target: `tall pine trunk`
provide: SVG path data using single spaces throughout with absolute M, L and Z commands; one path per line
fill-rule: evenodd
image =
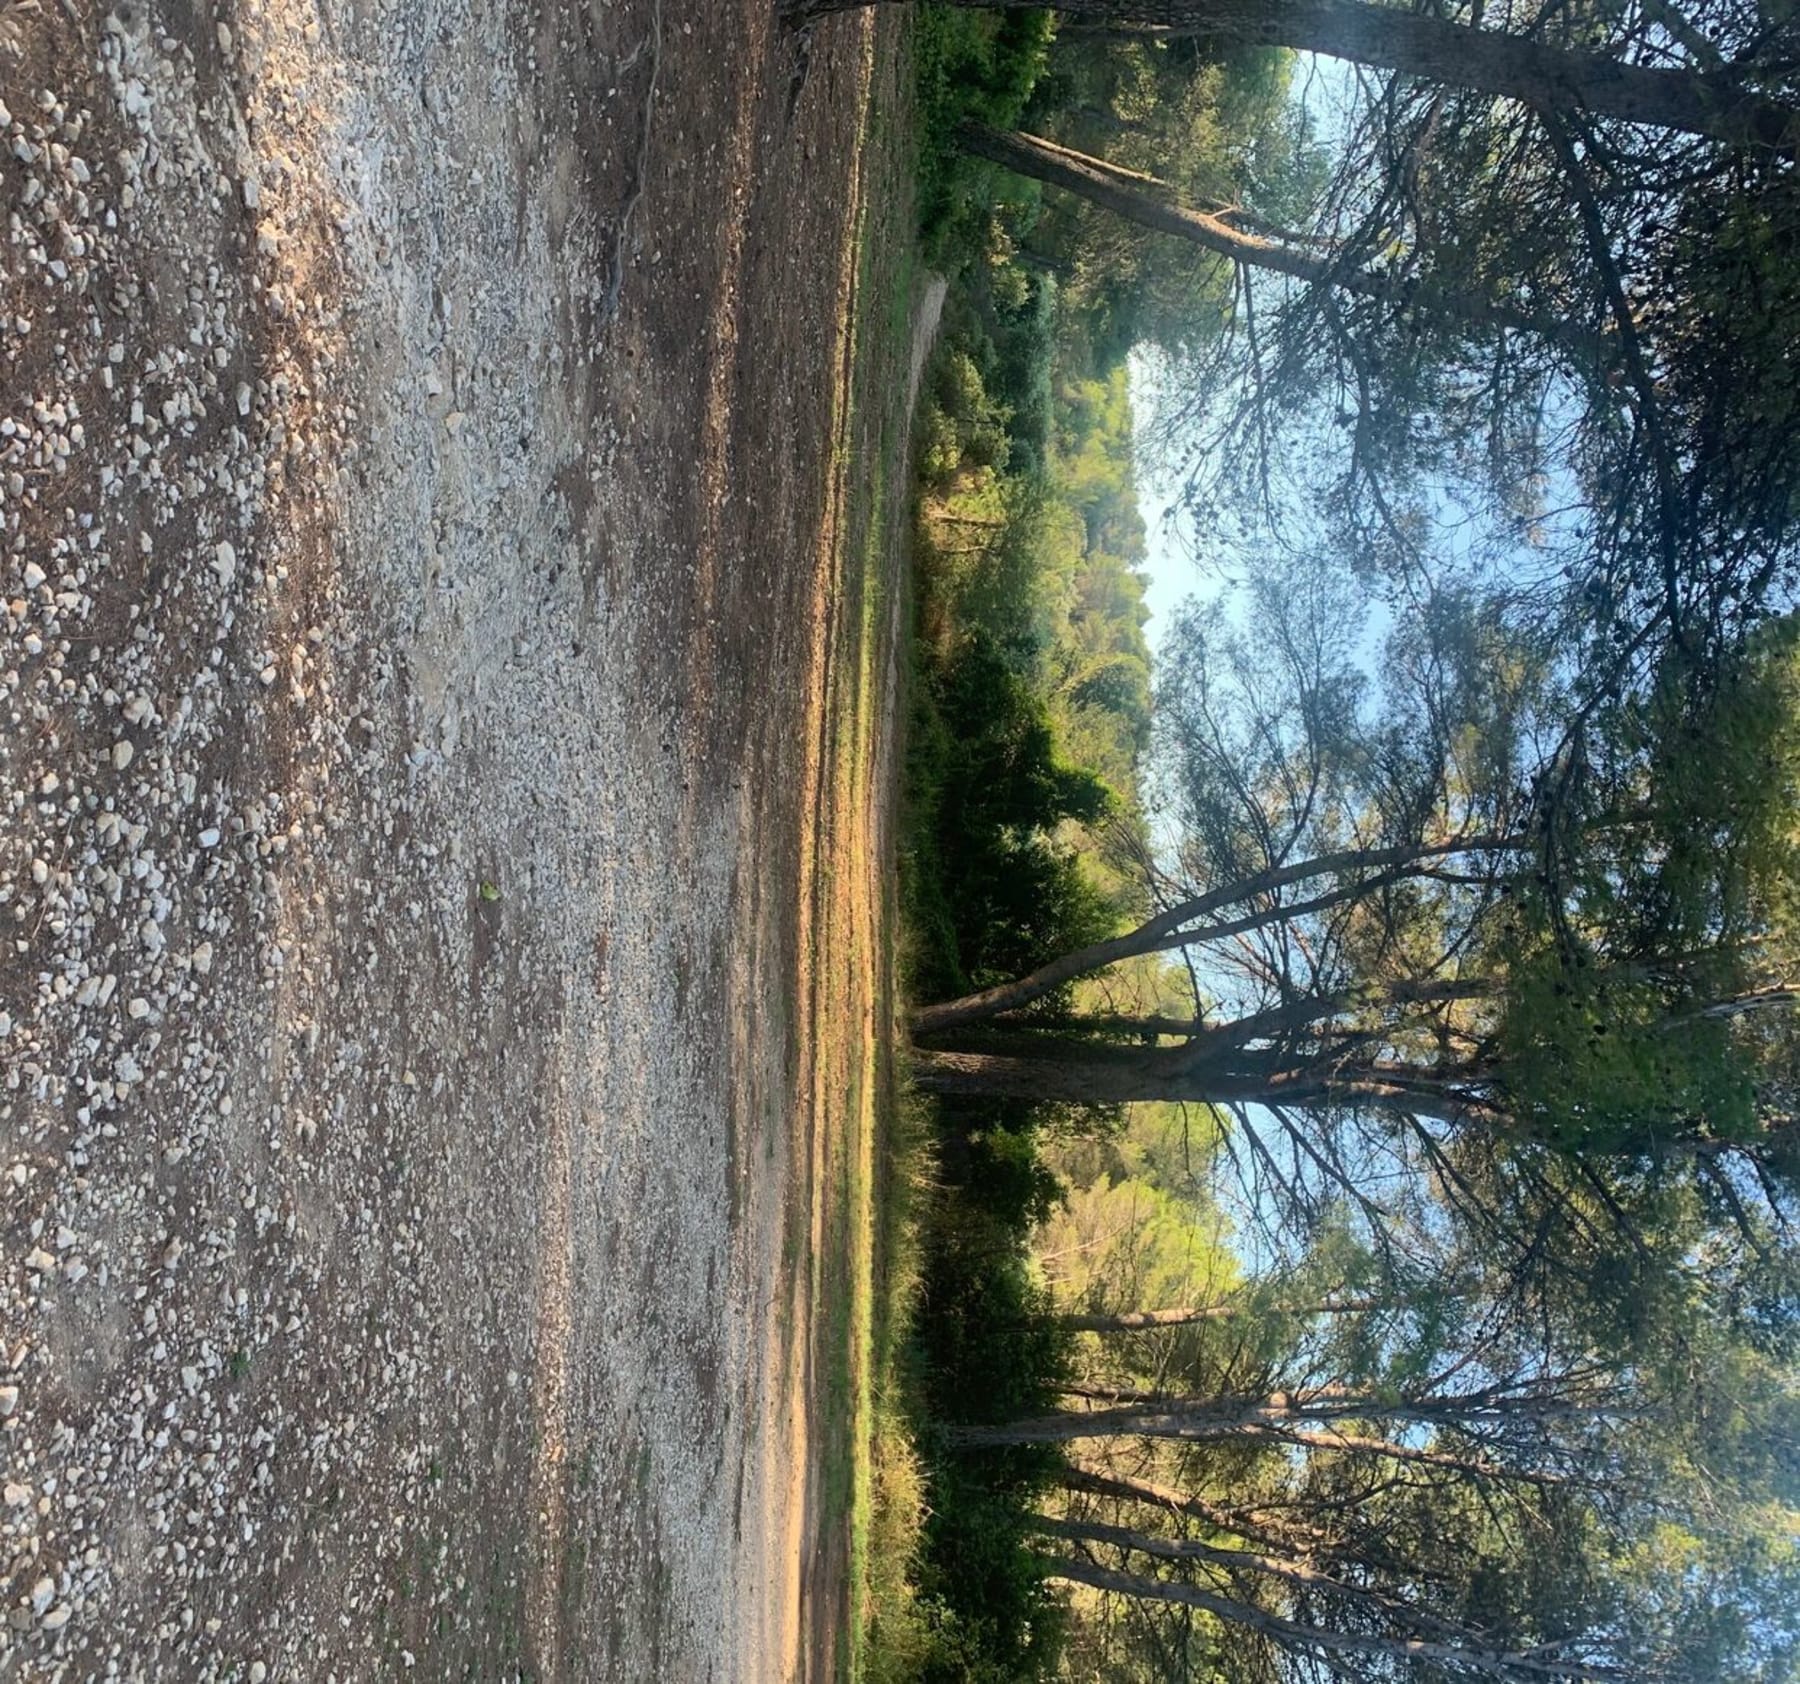
M 1522 311 L 1426 283 L 1344 263 L 1313 248 L 1304 249 L 1234 227 L 1217 215 L 1176 204 L 1161 183 L 1135 180 L 1101 161 L 1023 133 L 1005 132 L 972 122 L 963 124 L 958 134 L 965 150 L 1027 176 L 1071 192 L 1135 224 L 1185 240 L 1232 262 L 1455 322 L 1482 333 L 1519 332 L 1590 352 L 1594 337 L 1568 323 Z
M 1055 10 L 1070 18 L 1288 47 L 1537 105 L 1710 137 L 1730 145 L 1793 155 L 1800 150 L 1800 111 L 1747 87 L 1730 71 L 1649 67 L 1595 52 L 1555 47 L 1532 39 L 1360 0 L 1060 0 Z M 808 17 L 867 5 L 873 0 L 789 0 L 790 16 Z M 1036 9 L 1034 0 L 951 0 L 976 10 Z
M 1435 1663 L 1455 1671 L 1506 1680 L 1616 1681 L 1621 1675 L 1615 1670 L 1537 1651 L 1517 1653 L 1362 1631 L 1339 1631 L 1284 1618 L 1257 1605 L 1196 1585 L 1114 1570 L 1084 1559 L 1045 1557 L 1048 1576 L 1125 1596 L 1201 1609 L 1230 1624 L 1253 1631 L 1284 1648 L 1312 1653 L 1376 1656 L 1388 1661 Z
M 1114 1334 L 1189 1325 L 1246 1314 L 1250 1307 L 1229 1303 L 1110 1313 L 1065 1313 L 1053 1317 L 1055 1325 L 1071 1331 Z M 1311 1304 L 1278 1304 L 1264 1307 L 1269 1314 L 1303 1316 L 1370 1313 L 1395 1307 L 1396 1300 L 1364 1298 L 1332 1300 Z

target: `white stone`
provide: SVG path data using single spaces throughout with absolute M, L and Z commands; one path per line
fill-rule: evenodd
M 234 545 L 224 540 L 217 544 L 212 566 L 221 586 L 229 587 L 234 580 L 237 566 Z
M 134 745 L 128 740 L 122 739 L 114 744 L 111 754 L 111 762 L 114 769 L 122 771 L 130 765 L 135 753 Z
M 35 562 L 28 562 L 24 568 L 23 577 L 24 586 L 29 590 L 35 590 L 46 582 L 46 575 L 42 567 Z

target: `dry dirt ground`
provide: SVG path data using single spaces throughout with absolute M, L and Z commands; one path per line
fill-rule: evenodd
M 851 396 L 859 379 L 895 386 L 856 310 L 888 196 L 870 129 L 896 79 L 884 18 L 821 25 L 805 66 L 761 0 L 125 0 L 0 0 L 0 953 L 0 1679 L 742 1679 L 831 1676 L 846 1598 L 845 1427 L 823 1430 L 828 1375 L 857 1384 L 841 1292 L 868 1164 L 860 1123 L 885 996 L 877 967 L 892 603 L 863 572 L 881 510 L 853 469 L 878 442 Z

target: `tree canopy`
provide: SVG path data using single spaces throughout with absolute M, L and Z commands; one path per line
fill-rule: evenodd
M 1067 313 L 1054 389 L 1095 440 L 1127 438 L 1126 393 L 1156 405 L 1131 442 L 1179 483 L 1181 531 L 1236 587 L 1176 614 L 1155 655 L 1066 613 L 1056 655 L 1031 674 L 1069 764 L 1107 765 L 1108 811 L 1045 805 L 1030 824 L 1102 893 L 1060 942 L 1018 908 L 1029 941 L 914 1004 L 912 1072 L 937 1111 L 957 1184 L 1042 1226 L 1052 1302 L 1005 1310 L 994 1353 L 1035 1329 L 1035 1387 L 959 1392 L 934 1429 L 945 1480 L 1007 1495 L 1007 1543 L 1072 1588 L 1071 1677 L 1759 1680 L 1796 1676 L 1795 1222 L 1800 623 L 1795 614 L 1796 58 L 1788 22 L 1731 0 L 1593 8 L 1368 6 L 1350 0 L 1069 0 L 1042 46 L 1039 82 L 1010 112 L 967 106 L 949 126 L 1000 197 L 971 276 L 1018 274 L 1043 309 Z M 1127 555 L 1126 575 L 1092 571 L 1077 596 L 1113 600 L 1141 548 L 1116 477 L 1063 442 L 1049 448 L 1087 555 Z M 1189 1119 L 1193 1161 L 1121 1147 L 1143 1114 Z M 1043 526 L 1008 556 L 1045 591 L 1068 539 Z M 1129 730 L 1109 758 L 1075 731 L 1087 708 Z

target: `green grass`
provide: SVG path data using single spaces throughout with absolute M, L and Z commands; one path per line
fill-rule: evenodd
M 877 974 L 876 1043 L 843 1060 L 832 1110 L 846 1119 L 848 1138 L 831 1146 L 832 1222 L 823 1248 L 844 1284 L 815 1295 L 825 1364 L 820 1408 L 827 1525 L 847 1527 L 849 1627 L 837 1673 L 854 1684 L 896 1684 L 945 1667 L 944 1603 L 919 1596 L 930 1507 L 917 1426 L 931 1415 L 917 1317 L 927 1265 L 926 1234 L 939 1200 L 935 1112 L 906 1088 L 903 978 L 918 973 L 916 944 L 933 921 L 902 901 L 891 862 L 881 873 L 875 952 L 860 956 Z M 888 25 L 897 36 L 868 119 L 850 356 L 849 419 L 840 434 L 849 488 L 845 518 L 844 674 L 855 693 L 838 697 L 831 718 L 832 779 L 865 777 L 880 746 L 881 708 L 892 703 L 904 729 L 920 725 L 915 700 L 928 700 L 914 637 L 911 567 L 903 564 L 912 535 L 914 481 L 908 430 L 901 415 L 913 312 L 928 261 L 961 269 L 965 254 L 943 215 L 945 197 L 967 199 L 966 162 L 953 154 L 954 125 L 965 115 L 997 122 L 1015 121 L 1043 59 L 1041 19 L 984 17 L 933 7 L 903 14 Z M 915 852 L 919 844 L 917 813 L 901 813 L 888 825 L 892 845 Z M 900 698 L 884 695 L 892 635 L 900 637 Z M 915 754 L 902 775 L 915 792 L 922 781 Z M 911 887 L 940 874 L 902 873 Z M 903 963 L 901 943 L 914 943 L 913 963 Z
M 907 1678 L 912 1565 L 923 1520 L 923 1482 L 912 1442 L 902 1372 L 919 1276 L 913 1193 L 923 1174 L 925 1135 L 903 1101 L 894 1059 L 897 904 L 891 869 L 881 869 L 875 950 L 864 956 L 876 973 L 877 1044 L 858 1049 L 844 1103 L 856 1135 L 839 1159 L 838 1231 L 832 1237 L 848 1285 L 826 1304 L 831 1352 L 825 1400 L 829 1421 L 842 1424 L 849 1453 L 838 1476 L 827 1473 L 827 1505 L 841 1500 L 848 1533 L 849 1625 L 838 1672 L 850 1682 Z M 913 313 L 924 279 L 913 207 L 917 164 L 910 26 L 896 19 L 900 53 L 886 94 L 875 97 L 868 117 L 865 222 L 859 243 L 849 423 L 844 433 L 854 452 L 847 536 L 857 599 L 853 606 L 853 694 L 834 748 L 844 764 L 869 777 L 880 747 L 891 636 L 906 637 L 909 625 L 902 559 L 910 500 L 907 427 L 903 409 Z
M 887 942 L 881 960 L 887 1022 L 883 1044 L 867 1049 L 848 1108 L 866 1132 L 866 1151 L 846 1153 L 843 1200 L 851 1291 L 841 1296 L 844 1366 L 834 1369 L 833 1406 L 849 1410 L 854 1451 L 850 1494 L 850 1641 L 841 1674 L 853 1681 L 889 1684 L 916 1677 L 928 1639 L 916 1602 L 913 1581 L 926 1514 L 924 1466 L 916 1448 L 914 1425 L 921 1413 L 912 1341 L 923 1271 L 921 1211 L 934 1175 L 932 1135 L 923 1103 L 909 1093 L 895 1049 L 905 1043 L 899 995 L 901 910 L 893 872 L 886 872 L 878 926 Z M 883 653 L 883 611 L 898 606 L 902 639 L 910 629 L 909 603 L 891 601 L 893 559 L 883 548 L 893 541 L 887 506 L 889 475 L 904 466 L 904 455 L 884 448 L 870 478 L 869 507 L 880 516 L 863 528 L 869 551 L 864 577 L 886 588 L 865 591 L 857 737 L 861 754 L 873 753 L 874 709 L 883 701 L 876 658 Z M 916 265 L 908 260 L 894 274 L 888 330 L 896 344 L 907 344 Z
M 923 1278 L 922 1209 L 935 1170 L 931 1131 L 921 1101 L 901 1090 L 892 1064 L 878 1113 L 868 1374 L 870 1378 L 867 1498 L 862 1521 L 862 1580 L 866 1602 L 858 1629 L 862 1646 L 859 1676 L 873 1684 L 896 1684 L 916 1676 L 930 1638 L 913 1588 L 927 1510 L 926 1476 L 913 1431 L 920 1412 L 913 1334 Z

